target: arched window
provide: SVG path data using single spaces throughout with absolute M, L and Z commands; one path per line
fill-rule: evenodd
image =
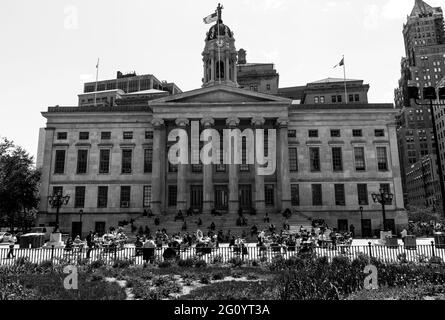
M 222 61 L 218 61 L 216 65 L 216 78 L 219 79 L 224 79 L 224 62 Z

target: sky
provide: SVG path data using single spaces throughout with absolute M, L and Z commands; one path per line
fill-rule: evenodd
M 84 82 L 95 81 L 96 61 L 100 57 L 99 79 L 114 79 L 117 71 L 156 75 L 158 79 L 176 83 L 183 91 L 199 88 L 202 83 L 202 55 L 205 35 L 210 26 L 203 23 L 203 18 L 214 12 L 219 1 L 207 0 L 93 0 L 0 0 L 0 137 L 6 137 L 23 147 L 32 155 L 37 155 L 38 130 L 46 124 L 41 114 L 49 106 L 77 106 L 77 95 L 82 92 Z M 400 61 L 404 53 L 402 27 L 414 4 L 414 0 L 219 0 L 223 6 L 223 21 L 233 30 L 237 49 L 244 48 L 247 52 L 247 62 L 273 62 L 280 76 L 280 87 L 301 85 L 328 77 L 344 77 L 342 68 L 333 68 L 345 54 L 346 78 L 361 79 L 370 84 L 369 102 L 392 103 L 400 74 Z M 444 0 L 426 0 L 431 6 L 444 6 Z

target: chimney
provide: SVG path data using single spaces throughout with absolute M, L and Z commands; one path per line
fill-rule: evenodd
M 238 64 L 246 64 L 246 51 L 244 49 L 240 49 L 238 52 Z

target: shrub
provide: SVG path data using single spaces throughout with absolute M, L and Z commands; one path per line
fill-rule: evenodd
M 443 261 L 441 257 L 437 256 L 433 256 L 429 259 L 429 263 L 432 264 L 439 264 L 439 265 L 443 264 Z
M 105 265 L 105 261 L 101 260 L 103 259 L 97 259 L 99 260 L 92 261 L 90 265 L 90 268 L 93 269 L 97 269 L 103 267 Z
M 213 280 L 221 280 L 225 278 L 225 277 L 224 273 L 220 272 L 217 272 L 213 274 L 212 277 Z
M 210 284 L 210 276 L 208 274 L 204 274 L 204 276 L 203 274 L 200 280 L 200 283 L 205 284 Z
M 237 257 L 235 257 L 229 260 L 229 264 L 233 265 L 231 266 L 235 268 L 237 267 L 241 267 L 244 263 L 244 262 L 241 258 Z
M 172 265 L 171 261 L 167 260 L 160 262 L 158 265 L 159 268 L 170 268 Z
M 408 262 L 407 259 L 406 253 L 401 253 L 397 255 L 397 260 L 401 263 L 406 263 Z
M 202 260 L 198 260 L 197 262 L 196 260 L 195 267 L 196 268 L 205 268 L 207 265 L 206 261 Z
M 129 267 L 134 264 L 134 261 L 130 259 L 116 259 L 113 264 L 113 268 L 119 268 L 124 269 Z
M 217 255 L 213 258 L 212 263 L 213 264 L 218 264 L 223 262 L 223 257 L 220 253 L 219 255 Z
M 257 280 L 258 278 L 258 276 L 254 274 L 248 274 L 247 276 L 247 280 Z
M 190 268 L 194 266 L 195 261 L 193 259 L 189 258 L 185 259 L 182 259 L 178 260 L 178 266 L 181 267 Z

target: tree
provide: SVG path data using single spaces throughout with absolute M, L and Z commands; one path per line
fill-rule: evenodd
M 12 230 L 16 226 L 26 227 L 30 223 L 29 219 L 35 216 L 35 210 L 39 201 L 38 190 L 40 178 L 40 171 L 35 168 L 33 158 L 23 149 L 7 139 L 4 138 L 0 140 L 0 214 L 8 223 Z

